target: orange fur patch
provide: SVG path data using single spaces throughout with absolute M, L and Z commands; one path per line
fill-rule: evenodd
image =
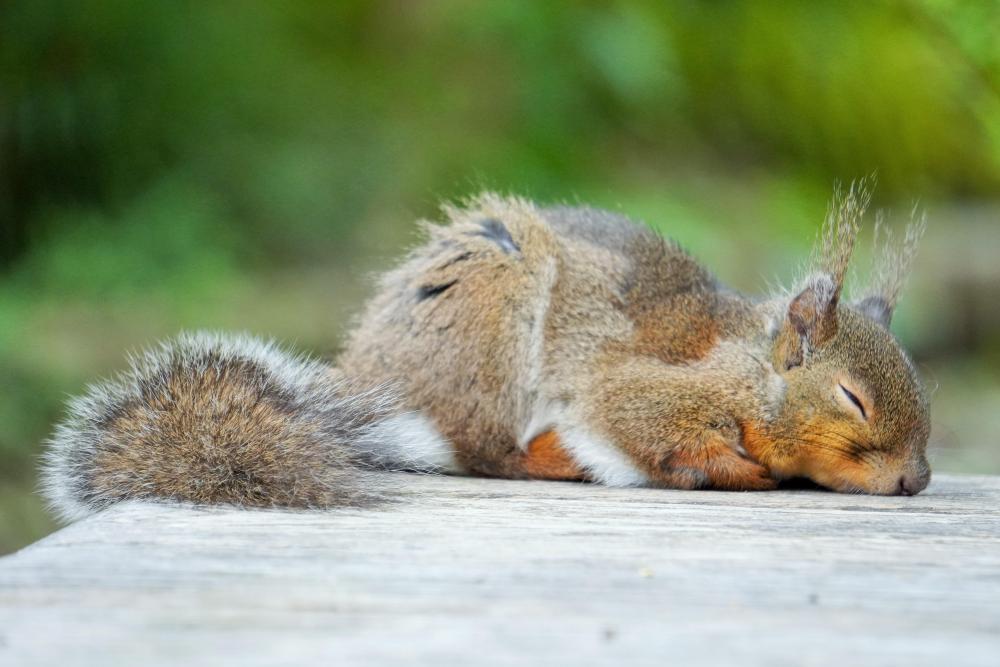
M 743 445 L 749 454 L 782 477 L 806 477 L 821 485 L 833 488 L 839 488 L 846 484 L 857 488 L 870 488 L 873 474 L 878 471 L 848 457 L 848 449 L 842 446 L 842 441 L 834 436 L 839 432 L 837 422 L 815 419 L 804 422 L 796 435 L 798 439 L 792 447 L 782 447 L 779 441 L 765 433 L 762 424 L 742 423 Z M 817 446 L 809 446 L 812 441 Z M 817 434 L 830 434 L 825 437 Z
M 548 431 L 537 436 L 529 443 L 528 448 L 522 459 L 522 469 L 530 477 L 539 479 L 562 480 L 585 480 L 584 472 L 560 445 L 558 435 L 553 431 Z
M 768 436 L 764 434 L 762 426 L 751 422 L 744 422 L 740 424 L 742 432 L 742 439 L 744 447 L 750 455 L 760 462 L 770 461 L 774 459 L 774 453 L 773 449 L 775 445 L 774 440 Z

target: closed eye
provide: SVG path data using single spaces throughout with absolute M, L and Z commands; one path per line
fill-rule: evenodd
M 853 403 L 860 413 L 863 418 L 867 420 L 867 413 L 864 406 L 858 396 L 853 393 L 842 384 L 838 384 L 839 388 L 846 398 Z

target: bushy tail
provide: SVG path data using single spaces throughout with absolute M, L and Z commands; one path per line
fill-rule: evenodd
M 69 402 L 68 415 L 48 441 L 42 474 L 43 492 L 63 519 L 79 518 L 118 501 L 133 498 L 157 498 L 203 503 L 228 503 L 255 506 L 320 507 L 367 502 L 377 493 L 365 479 L 365 469 L 386 466 L 376 453 L 385 450 L 387 438 L 400 437 L 398 402 L 391 389 L 352 392 L 336 370 L 324 363 L 286 353 L 275 345 L 248 337 L 200 333 L 186 334 L 130 359 L 130 369 L 111 380 L 89 386 L 85 394 Z

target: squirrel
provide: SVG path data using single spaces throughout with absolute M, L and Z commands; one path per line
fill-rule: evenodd
M 335 365 L 290 353 L 278 345 L 242 335 L 188 333 L 131 358 L 130 369 L 75 398 L 47 444 L 42 473 L 42 491 L 63 519 L 79 518 L 121 500 L 137 498 L 240 505 L 317 508 L 361 504 L 392 496 L 384 470 L 521 479 L 579 480 L 615 486 L 647 486 L 677 489 L 766 490 L 789 478 L 805 478 L 837 492 L 913 495 L 928 486 L 929 403 L 916 368 L 888 327 L 924 222 L 911 225 L 902 244 L 884 244 L 869 294 L 854 303 L 841 300 L 843 283 L 871 190 L 863 181 L 834 196 L 805 276 L 796 288 L 753 299 L 727 288 L 676 243 L 620 215 L 586 207 L 544 207 L 516 197 L 484 193 L 460 206 L 445 205 L 446 225 L 422 223 L 428 239 L 382 277 Z

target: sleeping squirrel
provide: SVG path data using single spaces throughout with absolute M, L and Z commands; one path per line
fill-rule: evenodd
M 796 289 L 754 299 L 727 289 L 677 245 L 619 215 L 589 208 L 541 207 L 523 199 L 484 193 L 460 207 L 444 206 L 447 225 L 425 225 L 428 239 L 382 278 L 335 366 L 288 352 L 273 343 L 237 335 L 188 333 L 132 358 L 130 369 L 69 402 L 68 415 L 48 441 L 42 474 L 44 493 L 62 518 L 75 519 L 124 499 L 143 498 L 252 506 L 327 507 L 372 502 L 392 496 L 392 471 L 586 481 L 611 485 L 686 489 L 765 490 L 788 478 L 806 478 L 833 491 L 915 495 L 928 485 L 929 406 L 916 369 L 888 326 L 923 224 L 911 225 L 902 244 L 884 244 L 868 295 L 856 302 L 841 301 L 842 286 L 870 192 L 863 182 L 834 197 L 807 272 Z

